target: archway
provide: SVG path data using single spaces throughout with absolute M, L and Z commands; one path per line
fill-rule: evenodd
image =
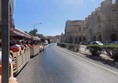
M 100 41 L 102 41 L 102 36 L 100 34 L 98 37 L 99 42 Z
M 111 36 L 111 40 L 114 41 L 118 40 L 117 39 L 117 34 L 112 34 Z

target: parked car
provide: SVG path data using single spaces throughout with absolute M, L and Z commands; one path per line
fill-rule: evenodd
M 102 45 L 104 44 L 100 41 L 94 41 L 90 42 L 91 46 L 93 43 L 93 45 L 97 44 L 95 45 Z
M 112 44 L 112 41 L 105 41 L 102 43 L 107 44 Z
M 118 41 L 113 41 L 113 44 L 118 44 Z
M 82 45 L 86 45 L 90 43 L 83 41 L 85 42 L 81 42 L 78 44 Z
M 118 44 L 118 41 L 106 41 L 103 43 L 108 44 Z

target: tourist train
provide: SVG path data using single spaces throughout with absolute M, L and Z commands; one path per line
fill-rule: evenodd
M 44 48 L 43 43 L 42 43 L 40 38 L 34 36 L 30 36 L 29 34 L 22 31 L 16 28 L 11 28 L 10 33 L 10 57 L 9 55 L 10 59 L 10 63 L 9 66 L 10 64 L 9 68 L 10 72 L 9 71 L 10 76 L 12 76 L 18 74 L 22 69 L 28 62 L 31 58 L 37 55 L 44 50 Z M 0 75 L 2 71 L 2 66 L 0 64 Z M 0 54 L 1 56 L 3 55 L 1 54 Z

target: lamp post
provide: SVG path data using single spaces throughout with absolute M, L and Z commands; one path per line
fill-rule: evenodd
M 35 30 L 35 26 L 43 23 L 37 23 L 35 25 L 34 23 L 34 28 Z
M 1 14 L 2 18 L 2 83 L 9 83 L 9 53 L 10 55 L 9 50 L 9 44 L 10 36 L 9 38 L 10 30 L 9 15 L 10 15 L 9 12 L 10 7 L 9 9 L 10 5 L 9 4 L 9 0 L 0 0 L 2 1 L 0 5 L 2 5 L 1 11 L 2 9 L 1 13 L 2 11 L 2 16 Z

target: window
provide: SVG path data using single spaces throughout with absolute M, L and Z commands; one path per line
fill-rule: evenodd
M 114 25 L 112 25 L 112 31 L 115 32 L 117 31 L 117 27 L 114 23 Z
M 114 41 L 118 40 L 117 39 L 117 34 L 112 34 L 111 36 L 111 40 Z
M 100 41 L 102 41 L 102 36 L 100 34 L 98 37 L 99 42 Z
M 83 31 L 85 31 L 85 27 L 83 27 Z
M 90 33 L 92 33 L 92 29 L 90 29 Z
M 79 31 L 81 31 L 81 27 L 79 27 Z
M 118 14 L 117 16 L 118 12 L 116 9 L 113 9 L 112 12 L 112 17 L 118 17 Z

